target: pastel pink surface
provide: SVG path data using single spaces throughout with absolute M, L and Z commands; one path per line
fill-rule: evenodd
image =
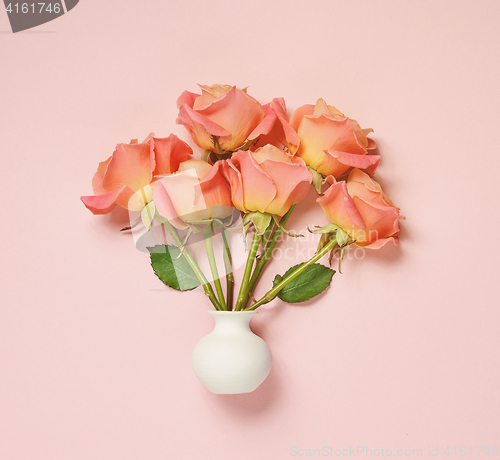
M 500 158 L 497 145 L 500 68 L 498 53 L 500 4 L 496 0 L 466 1 L 415 1 L 381 0 L 293 2 L 148 2 L 83 0 L 66 15 L 30 31 L 11 35 L 6 13 L 0 10 L 1 100 L 0 116 L 2 207 L 0 314 L 0 460 L 285 459 L 302 449 L 366 447 L 372 449 L 420 449 L 439 448 L 438 459 L 465 445 L 468 458 L 494 458 L 469 454 L 469 447 L 500 445 L 500 344 L 498 210 Z M 152 273 L 147 254 L 135 249 L 133 239 L 118 230 L 129 223 L 127 211 L 117 208 L 107 216 L 93 216 L 78 199 L 92 193 L 91 181 L 99 162 L 111 156 L 117 143 L 154 133 L 159 139 L 173 133 L 197 149 L 184 128 L 174 123 L 179 113 L 175 103 L 184 90 L 199 92 L 197 84 L 227 83 L 243 87 L 263 104 L 284 96 L 289 112 L 320 97 L 369 128 L 383 158 L 375 177 L 407 220 L 401 223 L 400 246 L 356 253 L 344 262 L 330 289 L 315 301 L 293 307 L 278 301 L 263 307 L 252 324 L 273 351 L 274 362 L 270 377 L 253 395 L 215 396 L 203 389 L 191 370 L 190 355 L 195 343 L 213 327 L 203 292 L 179 293 L 164 288 Z M 317 243 L 309 235 L 301 252 L 291 239 L 282 246 L 282 258 L 265 272 L 263 286 L 290 265 L 306 259 Z M 293 231 L 327 223 L 310 193 L 289 222 Z

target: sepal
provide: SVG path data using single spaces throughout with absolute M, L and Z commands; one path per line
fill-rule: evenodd
M 262 213 L 257 211 L 245 214 L 243 221 L 243 234 L 245 239 L 246 233 L 251 226 L 253 225 L 257 234 L 259 235 L 263 235 L 271 222 L 271 220 L 273 217 L 272 215 L 267 213 Z
M 312 172 L 313 177 L 312 180 L 312 184 L 314 187 L 317 193 L 321 196 L 323 195 L 322 190 L 323 180 L 323 176 L 317 171 L 309 166 L 308 165 L 308 170 Z
M 155 219 L 156 212 L 156 208 L 154 203 L 155 202 L 151 201 L 142 209 L 141 214 L 141 219 L 144 225 L 148 231 L 151 229 L 152 224 Z

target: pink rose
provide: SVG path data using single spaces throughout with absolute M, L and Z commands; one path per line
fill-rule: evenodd
M 223 219 L 230 216 L 234 209 L 232 205 L 229 185 L 221 173 L 221 162 L 217 162 L 213 166 L 201 160 L 190 160 L 181 163 L 177 172 L 161 178 L 154 192 L 153 201 L 159 214 L 178 229 L 186 229 L 189 223 L 194 223 L 211 219 Z
M 399 208 L 395 207 L 377 182 L 372 179 L 365 173 L 357 169 L 353 169 L 346 181 L 337 182 L 333 176 L 329 176 L 327 181 L 332 183 L 323 196 L 320 196 L 317 200 L 325 213 L 329 221 L 341 228 L 354 240 L 356 245 L 373 249 L 378 249 L 391 240 L 398 246 L 399 220 L 405 218 L 399 215 Z
M 315 105 L 305 105 L 297 109 L 293 114 L 290 120 L 291 127 L 297 132 L 301 144 L 297 147 L 290 146 L 291 153 L 301 157 L 309 166 L 325 176 L 331 175 L 338 177 L 351 168 L 358 168 L 373 174 L 380 161 L 380 155 L 367 154 L 376 147 L 375 142 L 365 136 L 373 129 L 361 129 L 356 121 L 348 118 L 332 106 L 328 106 L 323 99 L 319 99 Z
M 150 135 L 142 144 L 133 139 L 130 144 L 118 144 L 111 157 L 100 164 L 93 178 L 92 184 L 95 196 L 81 196 L 82 203 L 94 214 L 107 214 L 117 205 L 129 210 L 140 211 L 152 199 L 153 191 L 156 180 L 155 175 L 169 174 L 177 170 L 180 163 L 189 159 L 192 154 L 192 148 L 172 134 L 167 138 L 155 138 Z
M 289 210 L 292 205 L 302 200 L 308 192 L 312 179 L 312 174 L 301 159 L 293 157 L 270 144 L 253 152 L 247 151 L 238 151 L 229 159 L 223 163 L 223 173 L 230 184 L 233 204 L 239 210 L 246 213 L 254 211 L 282 216 Z
M 196 144 L 204 150 L 213 150 L 217 153 L 224 151 L 232 151 L 241 147 L 249 141 L 255 140 L 261 135 L 269 133 L 277 119 L 274 111 L 264 109 L 259 102 L 247 94 L 246 89 L 239 89 L 234 86 L 224 85 L 216 85 L 208 86 L 200 85 L 202 95 L 184 91 L 177 101 L 179 112 L 177 123 L 184 125 L 191 135 Z

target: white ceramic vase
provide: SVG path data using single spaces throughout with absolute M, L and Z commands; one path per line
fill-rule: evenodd
M 201 339 L 195 347 L 192 356 L 192 367 L 197 377 L 207 389 L 216 394 L 238 394 L 252 392 L 265 380 L 270 371 L 272 363 L 272 355 L 265 341 L 250 330 L 250 320 L 258 312 L 254 311 L 217 311 L 213 310 L 208 312 L 215 319 L 215 327 L 213 331 Z

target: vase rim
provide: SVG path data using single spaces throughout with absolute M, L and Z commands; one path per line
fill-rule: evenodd
M 242 314 L 246 314 L 253 315 L 258 313 L 259 312 L 255 310 L 243 311 L 233 311 L 235 310 L 230 311 L 210 310 L 208 310 L 208 313 L 212 315 L 221 315 Z

